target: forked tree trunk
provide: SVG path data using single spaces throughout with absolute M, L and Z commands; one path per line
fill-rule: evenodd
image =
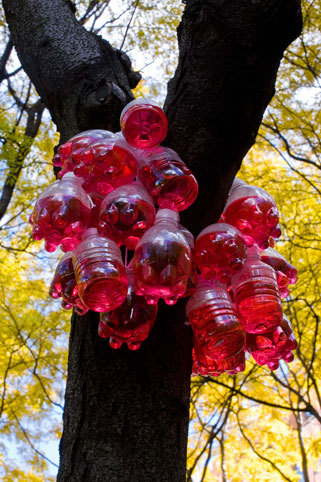
M 97 336 L 97 314 L 91 313 L 83 317 L 72 316 L 63 436 L 60 448 L 61 460 L 58 481 L 109 482 L 181 482 L 185 480 L 192 340 L 190 329 L 185 326 L 184 301 L 173 308 L 161 306 L 157 322 L 149 338 L 136 353 L 124 348 L 117 351 L 109 348 L 108 343 Z M 273 94 L 276 74 L 284 49 L 299 34 L 301 27 L 300 0 L 187 0 L 185 12 L 178 30 L 179 50 L 179 64 L 174 78 L 170 82 L 165 106 L 170 126 L 166 144 L 178 151 L 182 158 L 192 169 L 199 181 L 200 194 L 194 205 L 181 215 L 181 221 L 196 234 L 206 225 L 217 221 L 224 204 L 228 190 L 245 154 L 254 142 L 263 113 Z M 107 42 L 87 32 L 76 21 L 68 0 L 2 0 L 14 43 L 22 64 L 50 111 L 60 133 L 62 143 L 77 132 L 90 128 L 119 129 L 119 115 L 122 108 L 131 98 L 130 88 L 135 86 L 139 78 L 131 69 L 126 56 L 113 50 Z M 105 94 L 104 100 L 95 94 L 103 85 Z

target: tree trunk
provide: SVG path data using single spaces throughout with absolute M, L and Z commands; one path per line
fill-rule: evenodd
M 97 314 L 90 313 L 83 317 L 72 316 L 63 436 L 60 448 L 61 461 L 58 481 L 181 482 L 185 480 L 192 340 L 190 328 L 185 326 L 184 300 L 173 307 L 165 307 L 161 302 L 158 319 L 148 339 L 137 352 L 110 349 L 107 342 L 97 336 Z M 253 143 L 265 109 L 273 94 L 276 74 L 284 49 L 301 31 L 300 0 L 188 0 L 178 33 L 180 53 L 177 71 L 169 86 L 165 107 L 170 126 L 166 144 L 175 149 L 192 169 L 199 181 L 200 193 L 195 205 L 181 215 L 182 222 L 196 234 L 207 224 L 217 221 L 223 207 L 230 186 L 244 156 Z M 112 49 L 108 43 L 83 29 L 76 21 L 68 0 L 2 0 L 14 43 L 22 64 L 50 111 L 60 133 L 62 142 L 79 131 L 91 128 L 119 129 L 119 116 L 121 109 L 132 97 L 131 90 L 140 78 L 131 69 L 126 55 Z M 101 85 L 106 85 L 106 98 L 98 102 L 95 93 Z

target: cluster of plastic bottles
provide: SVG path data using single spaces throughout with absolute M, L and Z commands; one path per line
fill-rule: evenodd
M 111 346 L 118 349 L 125 342 L 130 350 L 136 350 L 147 337 L 156 319 L 159 298 L 171 305 L 194 289 L 196 278 L 196 267 L 192 263 L 193 235 L 179 223 L 179 212 L 189 207 L 197 197 L 198 187 L 196 179 L 176 152 L 159 144 L 166 138 L 168 124 L 164 111 L 153 102 L 142 98 L 129 103 L 123 111 L 120 120 L 122 132 L 114 134 L 103 130 L 94 130 L 80 133 L 58 148 L 52 163 L 61 168 L 58 180 L 44 190 L 38 199 L 30 219 L 34 239 L 44 239 L 46 251 L 52 252 L 59 246 L 65 253 L 58 264 L 49 292 L 51 297 L 62 299 L 61 304 L 64 309 L 73 309 L 82 316 L 90 309 L 100 313 L 99 335 L 108 338 Z M 129 266 L 124 266 L 120 246 L 133 251 L 133 258 Z
M 130 350 L 136 350 L 148 336 L 157 316 L 158 302 L 161 298 L 169 305 L 175 304 L 179 298 L 190 296 L 186 307 L 194 338 L 194 373 L 217 375 L 226 371 L 231 374 L 244 370 L 246 349 L 258 363 L 276 369 L 280 359 L 291 361 L 296 344 L 289 322 L 283 315 L 280 298 L 289 295 L 288 285 L 296 283 L 296 269 L 272 248 L 272 239 L 280 237 L 279 216 L 274 200 L 263 190 L 235 179 L 219 223 L 204 228 L 195 241 L 193 235 L 179 223 L 179 212 L 188 208 L 198 196 L 198 186 L 195 177 L 176 152 L 159 144 L 166 138 L 168 124 L 164 112 L 153 101 L 138 99 L 125 106 L 120 118 L 121 132 L 115 134 L 104 130 L 93 130 L 80 133 L 59 147 L 53 161 L 60 168 L 59 179 L 44 190 L 38 199 L 30 219 L 34 239 L 44 239 L 46 251 L 52 252 L 59 246 L 65 253 L 58 264 L 49 292 L 52 298 L 61 298 L 62 307 L 84 315 L 89 309 L 100 313 L 98 332 L 101 337 L 108 338 L 111 348 L 120 348 L 125 342 Z M 134 253 L 129 264 L 123 262 L 121 247 Z
M 236 178 L 231 189 L 220 222 L 209 226 L 200 233 L 195 242 L 194 259 L 201 274 L 196 291 L 189 300 L 186 307 L 187 315 L 193 330 L 194 339 L 193 360 L 193 373 L 216 376 L 224 372 L 232 374 L 245 370 L 245 352 L 249 352 L 259 365 L 266 365 L 272 370 L 278 368 L 280 359 L 289 362 L 293 360 L 293 351 L 297 346 L 290 323 L 282 311 L 281 298 L 289 295 L 288 285 L 297 282 L 297 271 L 282 255 L 272 248 L 275 238 L 280 237 L 279 215 L 275 202 L 264 190 L 247 184 Z

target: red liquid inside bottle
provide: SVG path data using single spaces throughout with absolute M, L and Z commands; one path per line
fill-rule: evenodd
M 268 333 L 258 335 L 250 334 L 246 334 L 246 348 L 259 366 L 267 365 L 272 370 L 278 369 L 279 362 L 282 358 L 285 362 L 290 362 L 294 359 L 292 351 L 296 349 L 298 345 L 292 331 L 291 325 L 285 314 L 282 321 L 276 329 Z
M 82 133 L 69 140 L 67 143 L 59 147 L 58 152 L 62 160 L 60 163 L 62 168 L 58 175 L 61 179 L 67 172 L 72 171 L 75 175 L 85 179 L 83 186 L 87 193 L 97 193 L 105 195 L 112 191 L 115 187 L 130 183 L 134 180 L 137 170 L 137 161 L 130 151 L 125 141 L 120 137 L 107 131 L 95 130 Z
M 227 223 L 236 227 L 241 231 L 248 246 L 252 246 L 255 242 L 261 249 L 265 249 L 269 247 L 269 237 L 277 238 L 282 234 L 278 224 L 279 220 L 279 213 L 276 205 L 272 197 L 262 189 L 257 187 L 248 185 L 237 178 L 233 184 L 231 189 L 221 218 Z
M 239 322 L 233 305 L 227 291 L 222 287 L 213 287 L 210 282 L 201 281 L 197 289 L 188 302 L 186 308 L 186 312 L 194 333 L 194 344 L 195 352 L 200 363 L 205 366 L 210 364 L 210 360 L 214 361 L 211 365 L 215 366 L 215 370 L 220 372 L 225 371 L 231 372 L 237 369 L 244 358 L 244 354 L 245 334 Z M 239 353 L 243 353 L 240 358 Z
M 200 233 L 196 240 L 194 254 L 194 258 L 203 278 L 206 279 L 216 279 L 224 283 L 229 283 L 232 275 L 241 270 L 245 262 L 247 254 L 247 250 L 245 241 L 238 229 L 230 225 L 221 223 L 217 223 L 209 226 Z
M 113 241 L 99 236 L 96 228 L 90 228 L 84 233 L 83 240 L 76 248 L 73 255 L 73 261 L 78 289 L 79 295 L 84 304 L 94 311 L 100 312 L 109 311 L 115 309 L 122 304 L 126 297 L 128 285 L 126 275 L 119 248 Z
M 280 325 L 283 316 L 281 302 L 275 273 L 273 269 L 261 261 L 258 248 L 254 246 L 248 249 L 248 257 L 245 263 L 243 270 L 232 278 L 232 285 L 234 296 L 235 305 L 239 314 L 239 318 L 244 330 L 249 333 L 263 333 L 271 331 Z
M 228 359 L 220 360 L 216 361 L 209 357 L 204 354 L 194 340 L 195 348 L 193 348 L 193 362 L 192 375 L 213 376 L 218 376 L 226 372 L 230 375 L 234 375 L 241 372 L 245 370 L 245 354 L 244 350 L 240 351 L 237 355 Z
M 125 342 L 130 350 L 137 350 L 141 344 L 148 336 L 157 316 L 158 309 L 158 305 L 151 305 L 147 304 L 143 296 L 138 296 L 134 290 L 133 270 L 127 269 L 128 285 L 128 289 L 127 296 L 123 304 L 114 310 L 106 313 L 101 313 L 98 334 L 105 338 L 110 338 L 109 343 L 111 347 L 117 349 L 121 347 Z
M 126 245 L 127 248 L 133 250 L 136 246 L 143 234 L 153 225 L 155 218 L 155 209 L 153 201 L 143 186 L 137 182 L 131 184 L 119 187 L 107 195 L 103 201 L 100 210 L 98 229 L 100 234 L 113 240 L 119 245 Z
M 191 252 L 190 247 L 185 237 L 180 231 L 178 227 L 178 222 L 179 218 L 177 213 L 170 210 L 164 209 L 158 211 L 156 216 L 155 225 L 146 232 L 141 239 L 136 248 L 134 256 L 135 288 L 137 294 L 144 295 L 148 303 L 153 304 L 157 303 L 161 296 L 167 304 L 174 304 L 179 297 L 183 296 L 186 290 L 187 284 L 191 271 Z
M 181 159 L 176 152 L 171 149 L 161 146 L 147 151 L 143 151 L 138 161 L 139 164 L 138 177 L 154 200 L 160 207 L 180 211 L 187 209 L 196 199 L 198 192 L 198 185 L 196 180 L 191 171 Z
M 82 132 L 76 135 L 65 143 L 59 146 L 56 154 L 53 159 L 53 164 L 62 168 L 58 175 L 61 177 L 67 172 L 72 172 L 79 164 L 82 166 L 89 166 L 92 162 L 92 155 L 88 147 L 95 142 L 104 139 L 110 139 L 114 137 L 114 134 L 108 131 L 95 129 Z M 82 174 L 86 175 L 86 168 Z M 78 176 L 83 177 L 79 171 Z
M 168 127 L 168 122 L 164 111 L 153 101 L 146 99 L 136 99 L 123 108 L 120 119 L 121 129 L 126 140 L 131 146 L 142 149 L 150 148 L 161 143 L 166 138 Z
M 89 222 L 92 203 L 86 192 L 82 189 L 81 184 L 82 181 L 70 173 L 63 180 L 55 182 L 46 188 L 39 197 L 30 220 L 33 226 L 32 235 L 35 240 L 45 239 L 45 249 L 50 252 L 54 251 L 61 243 L 63 251 L 71 251 L 80 242 L 82 234 Z
M 77 314 L 82 315 L 86 314 L 89 310 L 83 303 L 78 296 L 78 292 L 72 260 L 72 253 L 68 252 L 62 257 L 58 264 L 52 281 L 50 286 L 49 293 L 50 296 L 55 299 L 62 298 L 61 306 L 65 309 L 70 309 L 74 307 Z
M 286 298 L 289 294 L 288 284 L 294 285 L 298 281 L 297 272 L 296 268 L 289 263 L 282 255 L 272 248 L 269 248 L 261 252 L 261 260 L 270 266 L 274 269 L 276 273 L 280 296 Z

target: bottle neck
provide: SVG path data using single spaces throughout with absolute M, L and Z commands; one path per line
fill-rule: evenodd
M 255 259 L 260 260 L 261 258 L 260 254 L 260 250 L 258 246 L 255 243 L 254 245 L 248 248 L 247 251 L 247 260 L 251 259 L 251 260 Z
M 68 172 L 62 177 L 61 181 L 67 182 L 65 181 L 72 182 L 76 182 L 81 184 L 82 183 L 82 179 L 81 178 L 76 176 L 73 172 Z
M 178 227 L 179 219 L 179 213 L 170 209 L 159 209 L 156 215 L 155 224 L 156 225 L 163 223 L 170 224 L 174 226 L 174 227 Z
M 98 233 L 97 228 L 90 228 L 86 230 L 85 230 L 83 234 L 82 239 L 84 240 L 90 237 L 91 236 L 98 236 Z
M 233 182 L 229 193 L 230 194 L 236 189 L 240 187 L 243 187 L 247 185 L 248 184 L 244 181 L 236 177 Z
M 201 275 L 198 275 L 197 284 L 197 289 L 204 288 L 212 288 L 213 286 L 213 282 L 211 280 L 207 280 L 201 277 Z

